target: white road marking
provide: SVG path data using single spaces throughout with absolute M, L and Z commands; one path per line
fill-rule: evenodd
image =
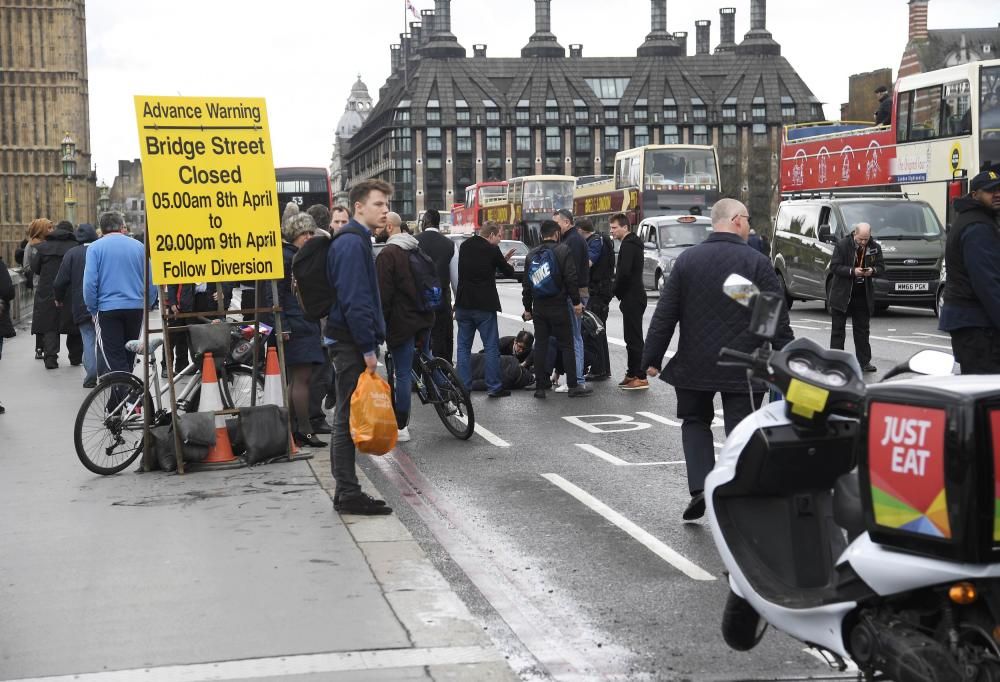
M 707 572 L 625 517 L 588 493 L 556 474 L 540 474 L 546 479 L 625 532 L 659 557 L 692 579 L 702 581 L 714 581 L 715 577 Z
M 662 424 L 674 427 L 680 427 L 682 423 L 659 415 L 651 412 L 639 411 L 637 414 Z
M 826 659 L 822 653 L 812 648 L 804 648 L 803 652 L 819 660 L 828 665 L 830 665 L 830 661 Z M 854 664 L 850 659 L 845 659 L 846 668 L 844 672 L 856 672 L 859 670 L 856 664 Z
M 922 308 L 907 306 L 902 306 L 894 305 L 893 307 L 903 310 L 909 310 L 922 312 L 929 313 L 933 314 L 933 308 L 928 307 L 926 308 Z
M 679 464 L 685 464 L 684 460 L 668 461 L 648 462 L 634 463 L 623 460 L 592 445 L 576 443 L 577 447 L 598 457 L 616 466 L 653 466 Z
M 815 330 L 823 330 L 824 328 L 812 326 L 796 324 L 790 324 L 789 326 L 796 329 Z
M 910 341 L 899 338 L 894 338 L 870 335 L 870 339 L 882 340 L 897 343 L 920 346 L 923 347 L 936 348 L 951 351 L 953 347 L 937 344 L 933 344 L 922 342 Z
M 914 332 L 914 334 L 912 335 L 926 337 L 943 339 L 951 341 L 951 335 L 946 335 L 929 333 L 921 332 Z
M 181 665 L 174 665 L 18 679 L 11 682 L 198 682 L 213 680 L 237 680 L 346 672 L 384 670 L 403 668 L 470 664 L 503 661 L 498 652 L 491 647 L 468 646 L 464 647 L 449 647 L 353 651 L 330 653 L 292 655 Z
M 492 444 L 498 447 L 510 447 L 510 443 L 500 438 L 485 428 L 477 421 L 474 427 L 474 432 Z M 456 415 L 456 419 L 464 423 L 468 423 L 465 417 Z

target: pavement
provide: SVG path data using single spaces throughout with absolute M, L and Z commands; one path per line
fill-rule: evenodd
M 516 680 L 502 653 L 397 517 L 341 517 L 332 510 L 328 452 L 316 451 L 312 460 L 179 476 L 130 470 L 108 478 L 92 475 L 77 460 L 72 435 L 75 413 L 84 395 L 82 368 L 67 366 L 48 372 L 33 357 L 33 338 L 22 328 L 16 338 L 5 341 L 0 369 L 0 400 L 8 411 L 0 419 L 0 640 L 0 680 L 83 680 L 92 682 L 146 680 Z

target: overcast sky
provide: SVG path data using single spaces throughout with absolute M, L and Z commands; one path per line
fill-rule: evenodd
M 90 0 L 86 1 L 91 119 L 91 148 L 99 179 L 112 184 L 119 159 L 139 158 L 133 95 L 237 96 L 266 98 L 275 165 L 328 166 L 335 129 L 354 81 L 359 73 L 375 100 L 390 68 L 389 45 L 396 42 L 404 24 L 404 0 L 169 0 Z M 822 103 L 828 118 L 839 118 L 839 104 L 847 99 L 849 75 L 885 67 L 897 70 L 907 37 L 907 0 L 840 0 L 834 3 L 811 0 L 769 0 L 767 26 L 782 47 L 782 52 Z M 561 44 L 583 43 L 584 56 L 631 56 L 649 31 L 649 0 L 552 0 L 552 30 Z M 516 56 L 534 29 L 533 0 L 452 0 L 452 31 L 471 55 L 473 43 L 487 43 L 489 56 Z M 695 20 L 711 19 L 711 47 L 719 43 L 719 7 L 735 6 L 737 42 L 749 28 L 750 0 L 668 0 L 668 31 L 687 31 L 689 52 L 694 52 Z M 980 0 L 930 0 L 929 28 L 996 26 L 1000 20 L 1000 3 Z M 433 0 L 411 0 L 417 9 L 433 9 Z

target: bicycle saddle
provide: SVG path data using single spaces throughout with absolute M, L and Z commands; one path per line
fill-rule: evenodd
M 163 343 L 162 337 L 157 336 L 150 339 L 148 348 L 143 348 L 141 339 L 129 340 L 125 345 L 126 350 L 133 353 L 143 354 L 154 353 Z

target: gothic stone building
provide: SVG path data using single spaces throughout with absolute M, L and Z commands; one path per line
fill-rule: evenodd
M 471 183 L 541 173 L 581 176 L 611 173 L 616 151 L 646 144 L 678 143 L 713 144 L 719 152 L 723 193 L 746 201 L 756 227 L 767 229 L 776 200 L 777 163 L 783 123 L 822 120 L 822 107 L 767 32 L 765 0 L 751 0 L 751 29 L 739 44 L 735 39 L 735 8 L 720 10 L 721 42 L 710 49 L 710 20 L 696 23 L 695 54 L 688 55 L 687 34 L 667 32 L 667 0 L 651 0 L 652 29 L 633 57 L 583 57 L 581 45 L 570 45 L 568 55 L 550 29 L 550 0 L 535 0 L 535 31 L 517 58 L 487 58 L 485 45 L 476 45 L 470 58 L 451 31 L 450 0 L 436 0 L 434 11 L 427 10 L 391 50 L 391 72 L 367 121 L 352 137 L 345 157 L 349 184 L 374 176 L 395 185 L 394 208 L 408 219 L 427 208 L 450 209 Z
M 60 145 L 67 132 L 76 144 L 76 176 L 74 182 L 78 222 L 94 222 L 96 215 L 96 178 L 91 170 L 85 6 L 84 0 L 0 0 L 0 253 L 9 265 L 13 265 L 13 250 L 25 234 L 27 225 L 36 217 L 47 217 L 56 222 L 66 217 L 64 187 Z

